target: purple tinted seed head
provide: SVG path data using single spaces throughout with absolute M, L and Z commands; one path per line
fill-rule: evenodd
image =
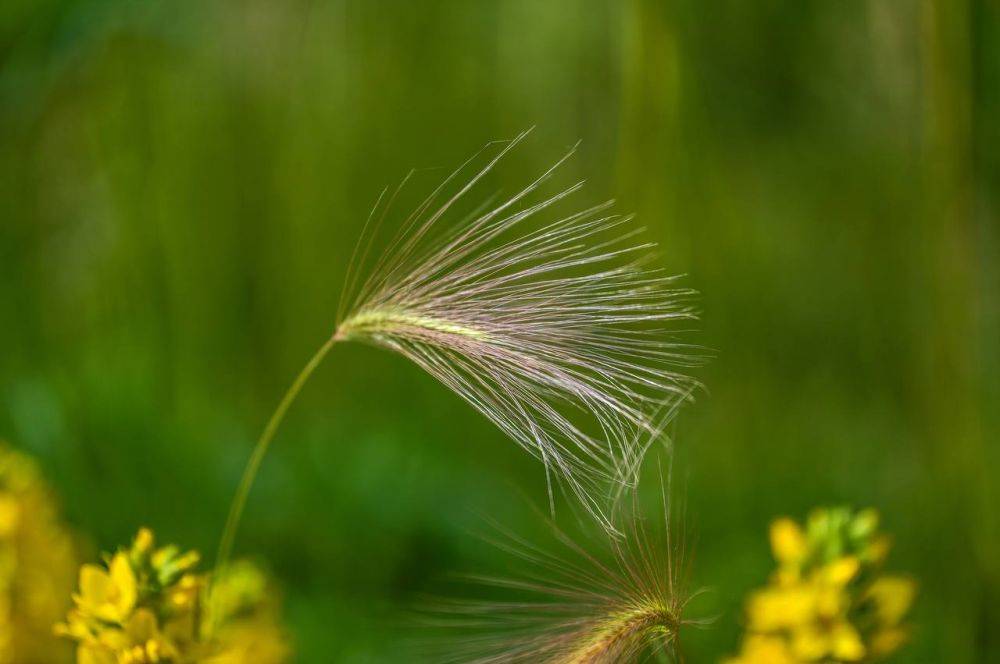
M 461 166 L 412 213 L 362 283 L 359 273 L 386 209 L 379 202 L 353 259 L 335 338 L 370 342 L 403 354 L 450 388 L 546 465 L 546 472 L 580 498 L 584 505 L 610 529 L 603 497 L 633 483 L 645 447 L 635 442 L 652 429 L 653 414 L 690 397 L 698 383 L 680 371 L 698 362 L 690 346 L 672 340 L 670 327 L 695 317 L 689 302 L 693 291 L 675 287 L 675 278 L 647 266 L 653 244 L 637 240 L 631 218 L 610 213 L 610 201 L 539 225 L 534 218 L 580 189 L 580 183 L 540 200 L 529 200 L 573 151 L 520 191 L 502 202 L 483 207 L 463 222 L 453 225 L 447 221 L 458 204 L 525 134 L 502 146 L 465 184 L 455 185 L 471 163 Z

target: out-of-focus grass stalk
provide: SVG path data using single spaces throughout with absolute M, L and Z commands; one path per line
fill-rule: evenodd
M 948 513 L 964 515 L 975 546 L 970 553 L 978 562 L 977 577 L 1000 579 L 996 544 L 1000 530 L 990 454 L 984 440 L 984 346 L 986 334 L 982 325 L 986 304 L 981 298 L 984 270 L 977 244 L 981 233 L 976 221 L 975 49 L 976 11 L 968 0 L 924 0 L 922 7 L 922 72 L 924 96 L 923 139 L 924 219 L 924 248 L 918 259 L 925 262 L 928 276 L 926 309 L 921 312 L 925 330 L 920 348 L 922 410 L 926 415 L 928 442 L 939 488 L 936 495 L 954 495 L 957 501 L 947 504 Z M 946 645 L 954 660 L 975 659 L 970 644 L 997 639 L 984 632 L 974 633 L 977 625 L 991 624 L 990 615 L 967 615 L 968 636 Z M 984 598 L 979 607 L 996 607 L 1000 590 L 995 583 L 981 585 Z
M 670 237 L 684 237 L 684 232 L 673 232 L 679 216 L 678 184 L 684 170 L 676 164 L 683 155 L 680 124 L 683 64 L 673 3 L 660 0 L 631 0 L 621 5 L 622 21 L 621 51 L 622 107 L 619 129 L 619 148 L 617 156 L 617 188 L 626 202 L 644 219 L 648 211 L 660 218 L 665 225 L 661 232 Z M 650 170 L 655 172 L 656 187 L 643 186 L 650 179 Z

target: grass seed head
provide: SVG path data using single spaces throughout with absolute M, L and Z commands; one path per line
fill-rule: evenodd
M 452 600 L 435 603 L 427 614 L 430 625 L 445 629 L 449 637 L 434 648 L 434 661 L 473 664 L 605 664 L 635 661 L 654 652 L 675 660 L 679 658 L 677 646 L 683 629 L 700 623 L 685 616 L 686 607 L 694 595 L 687 590 L 688 569 L 683 537 L 676 537 L 664 491 L 662 528 L 649 528 L 631 491 L 632 502 L 622 500 L 612 518 L 621 536 L 613 536 L 603 529 L 585 539 L 576 539 L 552 525 L 558 546 L 553 553 L 493 523 L 496 534 L 489 541 L 523 562 L 523 570 L 517 578 L 471 576 L 476 583 L 518 595 L 513 601 Z
M 335 339 L 367 341 L 403 354 L 445 384 L 546 465 L 546 472 L 582 499 L 588 510 L 610 528 L 604 501 L 610 485 L 631 485 L 644 451 L 639 434 L 653 429 L 653 414 L 690 397 L 697 383 L 681 371 L 699 361 L 691 347 L 674 339 L 677 324 L 694 318 L 689 290 L 676 287 L 675 278 L 647 266 L 653 244 L 637 240 L 630 218 L 610 213 L 610 202 L 539 224 L 534 219 L 578 190 L 580 183 L 537 201 L 533 196 L 568 155 L 512 197 L 483 207 L 460 223 L 447 225 L 450 214 L 522 136 L 504 145 L 461 186 L 472 160 L 457 170 L 412 213 L 386 252 L 370 262 L 367 255 L 390 202 L 377 204 L 352 260 Z M 363 281 L 358 277 L 368 262 L 375 263 Z

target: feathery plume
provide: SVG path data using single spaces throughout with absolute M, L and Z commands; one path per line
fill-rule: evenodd
M 490 541 L 526 562 L 530 571 L 519 578 L 471 577 L 475 582 L 524 594 L 526 598 L 505 602 L 449 600 L 431 606 L 427 622 L 449 632 L 464 631 L 464 635 L 431 645 L 436 661 L 470 664 L 606 664 L 635 661 L 644 655 L 656 653 L 679 660 L 678 644 L 682 628 L 704 623 L 684 617 L 685 608 L 694 595 L 687 592 L 684 539 L 673 540 L 666 489 L 663 494 L 664 531 L 651 534 L 633 498 L 630 507 L 616 511 L 621 538 L 602 530 L 597 546 L 606 550 L 593 551 L 589 543 L 580 543 L 553 525 L 560 553 L 552 553 L 494 524 L 498 535 Z
M 472 159 L 457 170 L 415 210 L 359 289 L 358 275 L 376 231 L 364 232 L 345 285 L 356 294 L 341 299 L 348 314 L 340 317 L 336 339 L 367 341 L 405 355 L 459 395 L 545 464 L 546 471 L 561 481 L 609 528 L 601 494 L 615 484 L 631 485 L 644 451 L 637 434 L 652 431 L 652 414 L 667 404 L 690 397 L 696 382 L 677 370 L 697 362 L 689 347 L 671 339 L 665 326 L 695 317 L 688 303 L 693 291 L 675 287 L 675 278 L 644 266 L 655 244 L 634 239 L 642 230 L 630 228 L 631 217 L 609 213 L 610 201 L 526 230 L 529 220 L 581 189 L 582 182 L 535 202 L 529 199 L 573 151 L 519 192 L 498 204 L 483 207 L 463 223 L 439 231 L 452 210 L 528 132 L 505 145 L 450 196 L 444 191 L 468 169 Z

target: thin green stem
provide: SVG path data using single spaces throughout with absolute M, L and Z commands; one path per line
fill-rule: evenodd
M 278 429 L 291 405 L 295 400 L 302 388 L 336 342 L 340 340 L 339 334 L 328 339 L 310 359 L 292 383 L 268 421 L 250 456 L 231 504 L 227 519 L 218 548 L 213 578 L 217 578 L 229 562 L 237 530 L 251 489 L 263 460 Z

